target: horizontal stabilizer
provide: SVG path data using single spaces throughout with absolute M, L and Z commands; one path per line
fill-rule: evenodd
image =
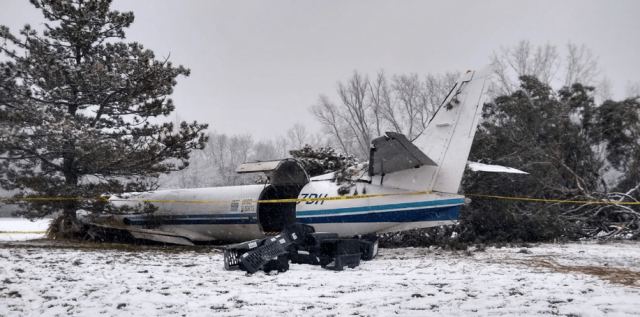
M 261 172 L 266 174 L 269 179 L 269 183 L 273 185 L 296 185 L 301 186 L 309 182 L 309 178 L 303 167 L 294 159 L 282 159 L 282 160 L 242 163 L 236 170 L 236 172 L 241 174 L 248 173 L 257 173 Z
M 312 177 L 310 177 L 310 181 L 322 181 L 333 180 L 336 178 L 335 173 L 336 172 L 332 172 L 324 174 L 323 174 Z
M 236 170 L 237 173 L 251 173 L 266 172 L 270 172 L 274 170 L 281 164 L 282 160 L 274 160 L 272 161 L 250 162 L 241 164 Z
M 370 167 L 371 175 L 381 175 L 406 169 L 415 168 L 425 165 L 437 166 L 437 164 L 406 138 L 403 134 L 392 132 L 386 132 L 386 135 L 372 140 L 373 147 L 370 158 Z
M 467 165 L 469 169 L 475 172 L 479 171 L 486 172 L 508 173 L 521 174 L 530 174 L 528 173 L 514 168 L 497 165 L 483 164 L 484 163 L 473 162 L 467 161 Z

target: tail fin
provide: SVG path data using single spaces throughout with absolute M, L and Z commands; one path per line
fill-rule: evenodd
M 406 189 L 457 193 L 482 111 L 486 80 L 489 73 L 487 69 L 482 71 L 468 71 L 461 77 L 434 116 L 421 136 L 416 139 L 413 143 L 430 158 L 436 165 L 424 165 L 414 169 L 403 170 L 372 178 L 373 183 L 381 183 L 386 186 Z

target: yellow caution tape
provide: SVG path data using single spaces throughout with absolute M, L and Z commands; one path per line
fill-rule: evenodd
M 0 201 L 10 201 L 8 202 L 15 201 L 72 201 L 93 200 L 105 200 L 102 198 L 93 198 L 71 197 L 31 197 L 15 198 L 11 198 L 3 197 L 5 198 L 0 198 Z
M 607 200 L 572 200 L 550 199 L 539 198 L 523 197 L 517 197 L 505 196 L 491 195 L 469 194 L 465 194 L 465 196 L 474 197 L 495 199 L 499 200 L 522 201 L 534 202 L 549 203 L 576 204 L 592 204 L 609 205 L 607 204 L 616 205 L 640 205 L 640 202 L 622 202 Z
M 238 200 L 241 201 L 248 201 L 252 203 L 292 203 L 307 202 L 330 201 L 342 200 L 363 199 L 370 198 L 394 196 L 417 195 L 428 194 L 432 192 L 428 191 L 416 191 L 418 192 L 400 193 L 368 194 L 350 195 L 325 197 L 303 198 L 274 199 L 264 200 Z M 134 201 L 150 203 L 187 203 L 200 204 L 223 203 L 229 203 L 229 200 L 173 200 L 151 199 L 110 199 L 109 201 L 129 202 Z
M 10 202 L 17 201 L 29 202 L 52 201 L 91 201 L 114 202 L 133 202 L 156 203 L 182 203 L 201 204 L 224 203 L 230 203 L 230 200 L 180 200 L 158 199 L 118 199 L 120 198 L 110 199 L 107 197 L 89 198 L 85 197 L 24 197 L 22 198 L 0 198 L 0 201 L 6 201 Z M 308 202 L 329 201 L 344 200 L 361 199 L 394 196 L 419 195 L 432 193 L 429 191 L 415 191 L 417 192 L 399 193 L 365 194 L 324 197 L 304 198 L 273 199 L 263 200 L 245 200 L 237 199 L 240 201 L 249 201 L 252 203 L 289 203 Z
M 153 203 L 175 203 L 198 204 L 227 204 L 231 202 L 230 200 L 179 200 L 157 199 L 110 199 L 107 197 L 89 198 L 79 197 L 25 197 L 23 198 L 0 198 L 0 201 L 22 201 L 27 202 L 32 201 L 36 202 L 55 201 L 91 201 L 114 202 L 130 202 Z M 239 202 L 262 203 L 293 203 L 308 202 L 331 201 L 361 199 L 382 197 L 395 196 L 420 195 L 432 193 L 431 191 L 414 191 L 416 192 L 400 193 L 367 194 L 306 198 L 273 199 L 263 200 L 238 200 Z M 574 204 L 626 205 L 640 205 L 640 202 L 622 202 L 606 200 L 572 200 L 552 199 L 525 197 L 502 196 L 496 195 L 470 194 L 465 194 L 465 196 L 501 200 L 549 203 Z

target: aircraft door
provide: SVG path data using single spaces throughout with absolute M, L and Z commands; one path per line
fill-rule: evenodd
M 261 192 L 257 209 L 257 221 L 261 231 L 267 235 L 280 233 L 286 225 L 296 222 L 296 200 L 301 190 L 309 181 L 307 174 L 297 161 L 289 159 L 279 161 L 251 163 L 244 164 L 238 169 L 244 172 L 253 172 L 260 171 L 265 172 L 269 180 L 269 184 L 265 186 L 264 190 Z

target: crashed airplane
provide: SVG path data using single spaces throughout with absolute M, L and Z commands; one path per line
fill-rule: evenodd
M 85 221 L 99 228 L 124 230 L 136 238 L 167 243 L 189 245 L 200 243 L 246 241 L 276 234 L 294 222 L 310 225 L 318 232 L 337 233 L 341 238 L 430 227 L 451 224 L 456 221 L 465 199 L 458 191 L 472 143 L 482 111 L 484 93 L 488 72 L 468 71 L 460 78 L 433 117 L 420 137 L 411 143 L 403 134 L 389 132 L 373 140 L 368 169 L 361 172 L 348 193 L 344 194 L 332 173 L 309 178 L 304 169 L 293 159 L 242 164 L 237 173 L 266 173 L 268 184 L 188 189 L 163 190 L 126 194 L 109 197 L 114 206 L 135 206 L 145 202 L 155 205 L 158 209 L 152 214 L 131 214 L 84 217 Z M 469 167 L 476 171 L 524 173 L 515 169 L 471 162 Z

